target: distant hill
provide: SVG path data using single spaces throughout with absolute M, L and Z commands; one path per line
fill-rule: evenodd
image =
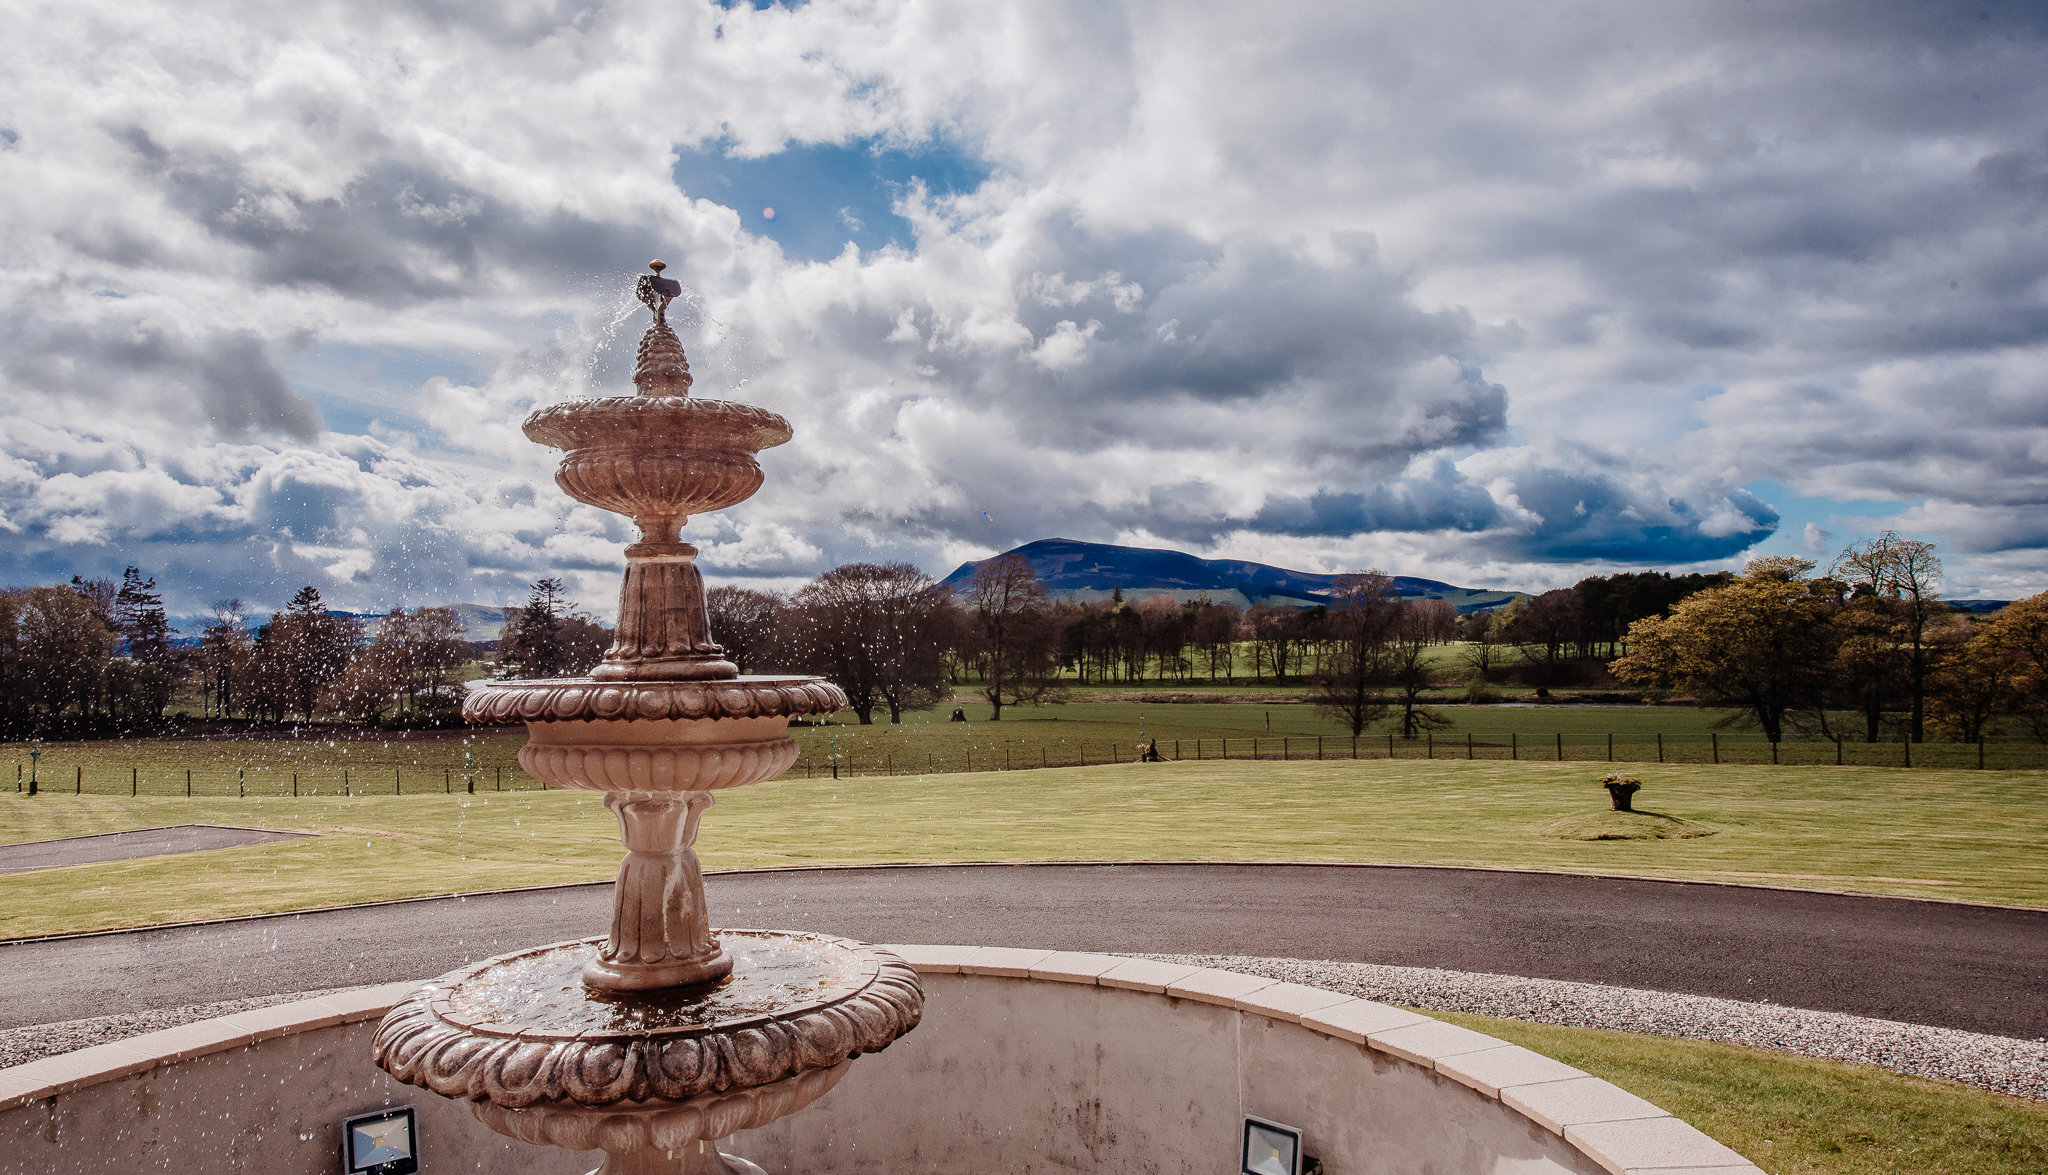
M 498 640 L 507 614 L 512 609 L 469 603 L 449 605 L 463 623 L 465 638 L 470 641 L 489 642 Z M 213 621 L 211 617 L 194 615 L 172 618 L 178 634 L 172 643 L 190 648 L 201 643 L 201 634 Z M 374 636 L 377 628 L 388 614 L 343 613 L 355 616 L 363 622 L 366 635 Z M 251 630 L 268 622 L 268 613 L 248 617 Z
M 1181 552 L 1057 539 L 1037 540 L 1005 553 L 1024 557 L 1054 598 L 1088 601 L 1108 598 L 1119 587 L 1130 602 L 1162 594 L 1183 602 L 1205 595 L 1214 602 L 1242 605 L 1265 604 L 1307 607 L 1325 603 L 1337 576 L 1288 570 L 1250 561 L 1204 559 Z M 1494 610 L 1516 598 L 1521 593 L 1459 587 L 1433 580 L 1396 575 L 1395 592 L 1405 598 L 1446 598 L 1462 613 Z M 967 562 L 941 581 L 958 592 L 973 574 L 979 562 Z
M 2009 605 L 2013 601 L 2001 600 L 1974 600 L 1951 600 L 1942 601 L 1955 611 L 1976 614 L 1987 614 L 1996 612 Z
M 455 613 L 463 625 L 465 638 L 472 641 L 496 641 L 499 637 L 507 615 L 513 609 L 469 603 L 445 605 Z M 364 623 L 366 635 L 374 635 L 378 627 L 388 614 L 358 614 Z

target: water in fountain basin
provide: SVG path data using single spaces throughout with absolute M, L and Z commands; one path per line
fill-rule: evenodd
M 719 940 L 734 959 L 733 974 L 715 986 L 612 995 L 587 988 L 581 979 L 582 967 L 596 953 L 596 942 L 566 944 L 496 964 L 483 974 L 459 980 L 445 997 L 454 1012 L 472 1022 L 523 1026 L 551 1033 L 625 1033 L 710 1027 L 756 1016 L 785 1014 L 803 1007 L 832 1002 L 860 990 L 874 973 L 873 965 L 840 943 L 797 935 L 725 930 Z

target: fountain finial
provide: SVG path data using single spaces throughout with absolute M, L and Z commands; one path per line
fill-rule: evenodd
M 668 265 L 657 258 L 648 264 L 653 273 L 639 275 L 636 287 L 636 296 L 654 312 L 654 320 L 640 341 L 632 379 L 639 396 L 687 396 L 693 381 L 682 345 L 666 321 L 666 310 L 671 301 L 682 293 L 680 282 L 660 276 Z

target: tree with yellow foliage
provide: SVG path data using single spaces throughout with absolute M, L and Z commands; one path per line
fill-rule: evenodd
M 1807 579 L 1815 564 L 1795 557 L 1773 556 L 1752 560 L 1738 578 L 1724 586 L 1704 589 L 1678 602 L 1665 617 L 1636 621 L 1627 631 L 1629 654 L 1613 663 L 1612 670 L 1620 679 L 1689 696 L 1698 706 L 1737 708 L 1758 723 L 1772 742 L 1781 740 L 1788 713 L 1820 710 L 1829 680 L 1837 639 L 1832 620 L 1839 603 L 1839 583 Z

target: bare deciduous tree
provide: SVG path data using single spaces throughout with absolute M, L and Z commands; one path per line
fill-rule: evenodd
M 876 706 L 887 708 L 892 723 L 900 722 L 903 711 L 934 705 L 945 691 L 945 652 L 951 632 L 948 613 L 955 606 L 928 576 L 912 565 L 855 563 L 832 569 L 803 587 L 790 601 L 786 637 L 788 656 L 796 666 L 828 677 L 845 692 L 860 724 L 871 724 Z
M 724 648 L 726 657 L 744 674 L 769 662 L 774 656 L 776 637 L 785 600 L 772 593 L 731 585 L 721 585 L 706 592 L 707 615 L 713 638 Z
M 1003 705 L 1052 700 L 1060 695 L 1055 641 L 1049 622 L 1045 588 L 1024 558 L 1010 553 L 982 561 L 969 580 L 965 596 L 971 614 L 975 653 L 982 670 L 983 693 L 992 707 L 992 720 L 1000 720 Z
M 1905 689 L 1910 705 L 1910 739 L 1917 743 L 1924 739 L 1928 668 L 1927 629 L 1941 608 L 1935 586 L 1940 580 L 1943 567 L 1933 544 L 1888 531 L 1868 541 L 1850 546 L 1837 558 L 1831 573 L 1851 587 L 1888 602 L 1897 619 L 1900 643 L 1905 651 Z
M 1387 714 L 1390 705 L 1382 689 L 1389 674 L 1389 648 L 1398 633 L 1399 607 L 1390 577 L 1378 570 L 1339 577 L 1331 592 L 1327 620 L 1331 648 L 1324 667 L 1312 681 L 1311 701 L 1320 709 L 1344 721 L 1354 737 Z

